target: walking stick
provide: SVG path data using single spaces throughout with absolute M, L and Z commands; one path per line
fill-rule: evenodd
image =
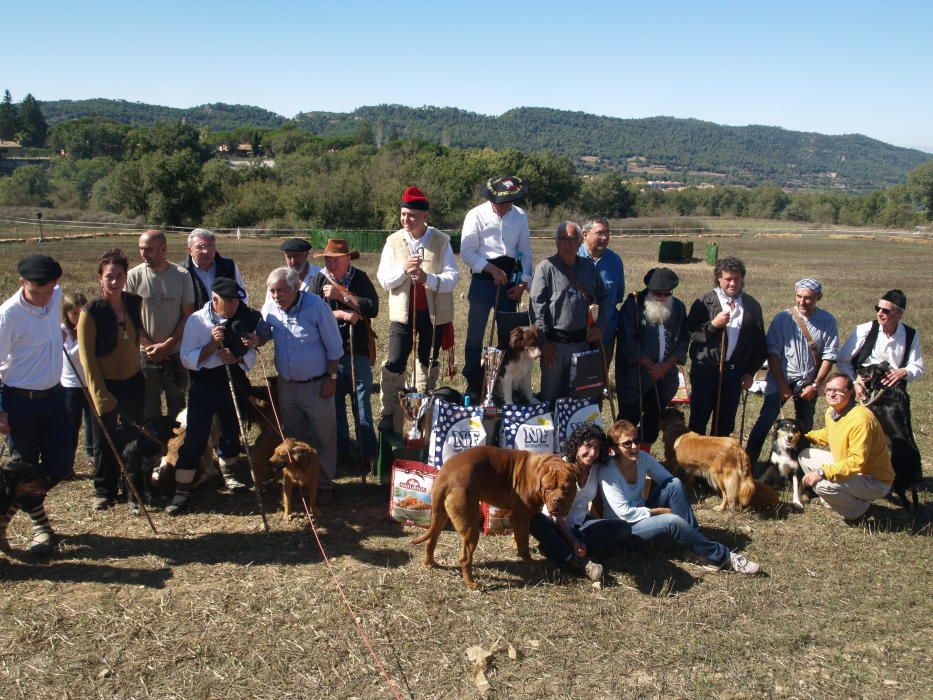
M 349 361 L 352 387 L 351 398 L 351 414 L 353 417 L 357 444 L 358 458 L 361 466 L 364 466 L 364 471 L 362 475 L 362 484 L 366 484 L 368 473 L 365 467 L 360 426 L 359 411 L 356 394 L 357 388 L 355 365 L 354 342 L 354 324 L 348 324 L 349 328 L 348 340 L 349 346 Z
M 721 398 L 727 337 L 726 329 L 723 328 L 720 346 L 720 352 L 716 399 L 711 430 L 710 434 L 715 435 L 719 433 L 719 418 Z
M 644 444 L 644 430 L 643 426 L 644 420 L 643 392 L 642 381 L 642 368 L 639 364 L 635 364 L 635 369 L 637 381 L 639 410 L 638 431 L 639 445 Z M 641 332 L 640 331 L 640 319 L 638 311 L 638 301 L 636 292 L 632 292 L 631 297 L 634 306 L 635 324 L 635 331 L 636 341 L 640 341 Z
M 748 395 L 748 391 L 747 389 L 743 391 L 741 422 L 740 438 L 739 439 L 740 445 L 744 442 L 744 438 L 746 415 L 746 410 Z
M 261 485 L 258 481 L 252 458 L 246 437 L 246 432 L 240 409 L 236 399 L 235 387 L 230 366 L 231 365 L 225 363 L 224 365 L 228 381 L 228 385 L 236 416 L 240 435 L 240 439 L 247 457 L 247 459 L 254 484 L 254 489 L 264 529 L 268 538 L 270 535 L 270 531 L 261 494 Z
M 610 404 L 611 415 L 614 421 L 616 415 L 615 410 L 615 406 L 612 394 L 609 388 L 609 381 L 608 362 L 604 344 L 601 338 L 599 341 L 599 347 L 603 364 L 605 381 L 604 390 Z M 595 304 L 589 306 L 588 311 L 588 326 L 595 325 L 597 319 L 599 307 Z
M 145 517 L 154 535 L 159 535 L 147 508 L 128 473 L 120 453 L 117 449 L 111 436 L 105 426 L 87 387 L 63 344 L 63 353 L 73 372 L 79 380 L 79 384 L 88 403 L 89 408 L 98 426 L 114 456 L 123 478 Z
M 498 347 L 498 342 L 494 345 L 493 343 L 495 330 L 497 322 L 497 315 L 502 285 L 496 285 L 495 299 L 492 311 L 492 317 L 489 330 L 487 346 L 492 347 Z

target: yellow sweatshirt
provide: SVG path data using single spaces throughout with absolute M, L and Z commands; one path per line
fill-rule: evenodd
M 110 354 L 100 357 L 95 356 L 96 323 L 90 314 L 82 310 L 80 314 L 77 329 L 80 358 L 85 371 L 88 388 L 97 410 L 101 415 L 117 409 L 117 400 L 107 388 L 105 380 L 123 380 L 131 378 L 141 370 L 141 362 L 139 350 L 139 338 L 134 324 L 128 320 L 125 326 L 120 328 L 116 347 Z M 123 331 L 125 327 L 125 338 Z
M 828 445 L 835 462 L 823 467 L 826 478 L 832 481 L 842 481 L 854 474 L 870 476 L 889 485 L 893 483 L 894 475 L 887 439 L 879 422 L 870 409 L 858 404 L 837 421 L 832 419 L 832 409 L 827 409 L 824 428 L 807 433 L 806 437 L 816 445 Z

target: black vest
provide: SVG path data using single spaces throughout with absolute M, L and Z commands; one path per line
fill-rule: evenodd
M 116 315 L 111 306 L 106 300 L 99 298 L 86 305 L 83 310 L 92 317 L 95 323 L 96 332 L 94 353 L 97 358 L 108 355 L 116 348 L 118 340 L 119 324 Z M 134 294 L 123 292 L 122 297 L 127 318 L 135 327 L 138 335 L 142 328 L 141 312 L 142 298 Z
M 189 253 L 185 266 L 193 280 L 195 296 L 195 309 L 203 308 L 206 302 L 211 299 L 211 291 L 206 288 L 196 271 L 196 266 Z M 231 259 L 222 257 L 219 253 L 215 253 L 214 263 L 216 267 L 215 278 L 225 277 L 231 279 L 236 279 L 235 269 L 235 262 Z
M 856 352 L 853 361 L 853 366 L 856 368 L 862 367 L 873 351 L 880 330 L 880 326 L 877 320 L 873 320 L 870 330 L 863 343 Z M 903 355 L 898 366 L 900 368 L 904 368 L 907 363 L 911 347 L 916 333 L 915 329 L 903 323 L 905 330 L 905 347 Z

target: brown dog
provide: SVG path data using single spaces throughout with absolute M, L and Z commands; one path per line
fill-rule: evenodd
M 273 454 L 268 460 L 269 466 L 276 470 L 281 470 L 282 476 L 283 506 L 283 516 L 287 522 L 291 517 L 291 502 L 296 487 L 301 497 L 307 492 L 310 510 L 314 515 L 318 515 L 317 500 L 318 481 L 321 469 L 316 450 L 307 443 L 288 438 L 275 449 Z
M 681 468 L 701 475 L 722 494 L 722 503 L 715 509 L 721 511 L 728 507 L 735 510 L 771 500 L 764 494 L 755 499 L 756 485 L 751 476 L 751 466 L 748 456 L 735 438 L 706 436 L 690 431 L 685 423 L 683 412 L 668 407 L 659 418 L 659 426 L 663 432 L 665 455 L 668 469 Z
M 556 455 L 531 453 L 519 450 L 482 446 L 469 449 L 449 459 L 438 473 L 432 488 L 432 509 L 430 525 L 425 534 L 413 540 L 412 544 L 426 543 L 423 563 L 427 566 L 437 566 L 434 555 L 439 536 L 450 521 L 461 537 L 461 553 L 459 561 L 464 581 L 469 589 L 477 590 L 481 588 L 472 577 L 472 560 L 482 526 L 481 502 L 501 508 L 512 509 L 511 522 L 519 555 L 528 565 L 532 563 L 529 547 L 529 531 L 531 518 L 546 504 L 550 513 L 558 517 L 566 515 L 576 494 L 578 476 L 572 466 Z

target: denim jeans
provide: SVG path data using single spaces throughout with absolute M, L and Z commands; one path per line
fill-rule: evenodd
M 758 462 L 765 439 L 780 414 L 782 403 L 780 399 L 780 392 L 766 394 L 759 416 L 750 432 L 746 446 L 746 451 L 753 466 Z M 796 419 L 801 422 L 803 433 L 812 430 L 816 401 L 804 399 L 794 395 L 793 400 Z
M 60 386 L 42 398 L 29 398 L 17 393 L 8 387 L 0 387 L 3 411 L 7 412 L 10 430 L 7 440 L 11 460 L 26 462 L 35 466 L 48 481 L 49 488 L 71 475 L 73 468 L 73 454 L 70 439 L 70 429 L 65 403 L 65 392 Z
M 72 462 L 78 446 L 83 415 L 83 422 L 85 434 L 85 449 L 87 456 L 92 457 L 94 453 L 94 419 L 83 389 L 78 387 L 64 387 L 66 408 L 70 425 L 73 444 L 72 453 Z
M 646 543 L 662 535 L 668 535 L 680 545 L 709 560 L 715 564 L 721 565 L 728 561 L 729 549 L 723 545 L 708 539 L 700 531 L 688 499 L 679 478 L 674 478 L 662 483 L 646 502 L 648 508 L 663 507 L 670 508 L 673 513 L 650 516 L 631 525 L 631 536 Z
M 481 357 L 489 324 L 489 314 L 495 304 L 496 286 L 492 281 L 477 277 L 472 277 L 468 293 L 468 303 L 467 334 L 465 343 L 463 376 L 469 381 L 473 378 L 475 380 L 482 376 Z M 509 299 L 506 294 L 509 286 L 502 286 L 499 296 L 498 311 L 514 312 L 517 307 L 516 302 Z
M 630 539 L 631 527 L 627 522 L 617 519 L 588 519 L 580 526 L 575 526 L 571 529 L 575 537 L 585 545 L 590 555 L 611 554 L 619 550 Z M 560 533 L 550 517 L 542 513 L 538 513 L 531 519 L 530 532 L 539 543 L 539 550 L 550 561 L 563 568 L 576 557 L 574 551 Z
M 371 389 L 373 381 L 372 369 L 368 355 L 355 354 L 353 358 L 356 378 L 356 387 L 352 387 L 352 378 L 349 353 L 345 353 L 339 367 L 335 398 L 338 448 L 343 450 L 350 444 L 349 424 L 346 406 L 346 397 L 352 393 L 351 411 L 357 415 L 359 420 L 359 432 L 357 439 L 361 445 L 365 456 L 375 457 L 378 452 L 373 423 L 371 401 Z

